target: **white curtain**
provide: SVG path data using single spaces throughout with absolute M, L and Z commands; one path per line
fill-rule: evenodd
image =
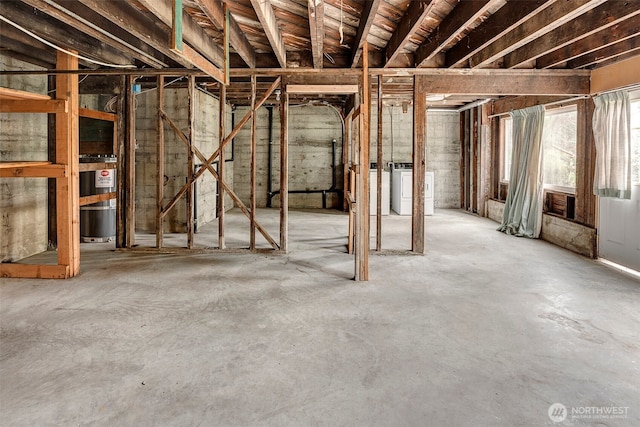
M 543 152 L 542 137 L 545 110 L 543 106 L 537 106 L 511 112 L 512 122 L 512 158 L 510 175 L 509 188 L 501 225 L 498 230 L 512 235 L 538 238 L 540 234 L 542 219 L 543 187 L 542 166 L 542 156 Z
M 628 91 L 618 91 L 594 97 L 595 107 L 593 118 L 593 130 L 596 148 L 596 161 L 594 185 L 594 194 L 603 197 L 611 197 L 625 199 L 631 199 L 631 167 L 630 152 L 631 148 L 630 135 L 630 104 Z

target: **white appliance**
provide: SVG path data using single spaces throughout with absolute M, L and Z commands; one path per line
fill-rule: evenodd
M 382 200 L 381 215 L 390 215 L 390 172 L 382 170 Z M 377 212 L 377 170 L 372 166 L 370 173 L 370 179 L 369 183 L 370 193 L 370 215 L 376 216 Z
M 412 215 L 412 177 L 413 173 L 412 169 L 400 168 L 394 168 L 392 174 L 392 208 L 398 215 Z M 425 172 L 425 205 L 424 209 L 425 215 L 434 215 L 434 172 Z

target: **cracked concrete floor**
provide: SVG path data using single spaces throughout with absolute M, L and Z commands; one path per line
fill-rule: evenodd
M 551 403 L 562 403 L 568 408 L 627 407 L 625 416 L 580 418 L 568 416 L 565 425 L 640 426 L 640 280 L 543 242 L 510 237 L 495 231 L 496 223 L 457 211 L 440 210 L 426 220 L 426 256 L 371 255 L 371 281 L 353 283 L 353 259 L 345 253 L 347 221 L 345 214 L 293 210 L 290 215 L 290 255 L 246 254 L 161 255 L 136 252 L 113 252 L 108 245 L 83 245 L 82 274 L 68 281 L 0 279 L 0 426 L 67 425 L 164 425 L 187 426 L 304 425 L 555 426 L 547 414 Z M 396 249 L 409 244 L 410 218 L 393 216 L 385 218 L 384 245 Z M 269 229 L 277 229 L 277 211 L 260 210 L 259 216 Z M 229 223 L 247 228 L 247 221 L 237 212 L 229 213 Z M 214 227 L 203 227 L 198 242 L 216 235 Z M 246 233 L 229 234 L 230 243 L 241 245 Z M 169 240 L 182 244 L 184 236 L 169 236 Z

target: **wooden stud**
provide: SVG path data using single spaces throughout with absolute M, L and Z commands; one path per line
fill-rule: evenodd
M 47 183 L 48 193 L 48 248 L 57 248 L 57 226 L 56 222 L 57 218 L 56 211 L 56 179 L 50 178 Z M 47 114 L 47 149 L 49 162 L 56 164 L 56 114 Z M 56 80 L 55 75 L 50 75 L 47 77 L 48 85 L 48 93 L 54 93 Z
M 377 208 L 376 217 L 376 251 L 380 252 L 382 249 L 382 190 L 383 185 L 382 181 L 383 169 L 383 104 L 382 100 L 383 96 L 383 85 L 382 76 L 378 76 L 377 109 L 377 178 L 377 199 L 376 203 Z
M 126 247 L 133 247 L 135 244 L 135 147 L 136 143 L 135 136 L 135 96 L 133 89 L 134 77 L 128 74 L 126 88 L 126 139 L 125 152 L 126 160 L 126 169 L 122 170 L 126 175 L 126 188 L 125 192 L 126 196 L 125 202 L 126 212 Z
M 576 156 L 577 161 L 576 168 L 576 196 L 575 205 L 576 221 L 590 227 L 597 227 L 596 220 L 597 198 L 593 193 L 593 184 L 595 168 L 595 161 L 596 155 L 592 127 L 592 119 L 595 106 L 591 99 L 587 99 L 578 101 L 577 151 Z
M 163 248 L 164 220 L 163 211 L 164 189 L 165 163 L 165 143 L 164 122 L 161 113 L 164 109 L 164 76 L 157 76 L 157 106 L 158 110 L 157 125 L 158 138 L 157 142 L 156 163 L 156 248 Z
M 412 207 L 412 251 L 418 253 L 424 253 L 424 230 L 425 175 L 426 112 L 426 94 L 423 89 L 424 85 L 420 81 L 425 78 L 420 76 L 414 76 L 414 103 L 413 146 Z
M 226 246 L 224 228 L 225 206 L 225 194 L 224 189 L 218 182 L 218 199 L 217 203 L 218 229 L 218 245 L 219 249 L 225 249 Z M 226 102 L 226 85 L 220 85 L 219 108 L 219 147 L 224 140 L 226 131 L 226 118 L 225 114 Z M 221 150 L 220 153 L 218 167 L 218 172 L 221 179 L 225 180 L 225 159 L 224 150 Z M 226 2 L 225 4 L 225 11 L 226 9 Z
M 186 194 L 187 220 L 187 248 L 193 248 L 194 242 L 194 219 L 195 215 L 194 208 L 194 191 L 195 187 L 194 182 L 194 170 L 193 149 L 195 141 L 195 76 L 189 76 L 188 81 L 188 141 L 187 164 L 187 180 L 190 184 Z
M 251 81 L 251 108 L 252 112 L 251 129 L 251 137 L 250 184 L 250 250 L 254 251 L 256 248 L 256 229 L 255 225 L 256 219 L 256 188 L 257 152 L 256 154 L 257 148 L 256 123 L 257 119 L 256 102 L 256 89 L 257 81 L 256 76 L 252 76 Z
M 124 248 L 126 244 L 126 163 L 125 147 L 126 143 L 126 96 L 127 76 L 120 76 L 120 92 L 118 96 L 116 109 L 117 113 L 116 131 L 117 147 L 115 153 L 117 157 L 117 168 L 119 172 L 116 177 L 117 181 L 117 195 L 118 193 L 116 208 L 116 248 Z
M 68 101 L 68 111 L 57 113 L 56 118 L 56 160 L 58 164 L 66 165 L 67 171 L 66 177 L 56 179 L 58 256 L 58 264 L 69 266 L 69 275 L 74 276 L 79 273 L 80 265 L 79 197 L 79 174 L 78 170 L 79 158 L 79 111 L 78 74 L 63 74 L 56 76 L 56 98 Z M 72 70 L 78 69 L 78 59 L 66 53 L 57 52 L 57 69 Z
M 478 194 L 479 196 L 478 185 L 479 181 L 478 179 L 479 175 L 478 171 L 479 167 L 479 157 L 478 152 L 479 148 L 478 121 L 478 111 L 476 107 L 471 110 L 472 119 L 471 122 L 471 134 L 472 164 L 472 186 L 471 207 L 472 213 L 478 213 Z
M 369 200 L 369 178 L 370 146 L 370 90 L 368 64 L 368 42 L 363 43 L 363 56 L 362 81 L 361 85 L 362 95 L 360 107 L 361 113 L 359 119 L 359 154 L 358 158 L 359 170 L 357 174 L 357 186 L 356 201 L 357 205 L 356 216 L 356 275 L 355 277 L 357 281 L 367 281 L 369 274 L 370 229 Z
M 465 122 L 466 112 L 460 112 L 460 121 L 459 125 L 460 131 L 460 158 L 459 162 L 460 174 L 460 208 L 465 210 L 465 165 L 466 161 L 465 156 L 465 137 L 466 133 Z
M 343 193 L 344 197 L 343 204 L 343 211 L 349 211 L 349 205 L 347 199 L 347 194 L 350 189 L 349 185 L 350 181 L 349 166 L 350 156 L 351 124 L 351 120 L 352 114 L 348 113 L 344 120 L 345 126 L 345 132 L 342 143 L 342 153 L 343 175 Z
M 281 88 L 281 96 L 284 98 L 280 106 L 281 124 L 280 147 L 280 249 L 286 253 L 288 250 L 288 219 L 289 201 L 288 194 L 289 188 L 288 165 L 289 161 L 288 156 L 289 134 L 288 130 L 289 118 L 289 96 L 286 90 L 286 86 L 283 78 Z

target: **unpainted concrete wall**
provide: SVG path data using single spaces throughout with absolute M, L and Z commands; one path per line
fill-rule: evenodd
M 47 206 L 47 179 L 37 178 L 0 178 L 0 262 L 15 261 L 46 250 L 48 241 L 47 226 L 48 211 Z M 0 161 L 47 161 L 47 114 L 0 113 Z M 47 76 L 0 76 L 0 86 L 43 94 L 47 93 Z M 32 70 L 38 67 L 0 55 L 0 70 Z
M 137 95 L 136 127 L 136 228 L 140 231 L 151 232 L 155 230 L 156 194 L 157 111 L 157 94 L 155 90 Z M 217 97 L 195 90 L 195 145 L 207 159 L 219 146 L 219 101 Z M 178 138 L 170 127 L 165 124 L 165 176 L 164 196 L 165 205 L 180 189 L 187 181 L 187 145 Z M 207 171 L 196 182 L 196 217 L 198 227 L 216 219 L 217 185 L 211 173 Z M 165 93 L 165 111 L 174 123 L 185 132 L 188 130 L 188 91 L 184 88 L 172 89 L 166 88 Z M 165 216 L 165 232 L 186 232 L 186 202 L 183 196 L 173 209 Z M 233 188 L 233 162 L 226 162 L 225 167 L 225 182 Z M 226 119 L 227 132 L 230 132 L 231 118 L 230 107 Z M 227 196 L 224 207 L 233 208 L 231 199 Z M 225 152 L 226 158 L 230 160 L 232 153 L 229 145 Z M 197 168 L 202 162 L 198 158 L 194 157 L 194 164 Z M 216 162 L 213 168 L 217 169 Z
M 332 184 L 332 140 L 336 139 L 336 188 L 342 189 L 342 122 L 339 113 L 330 106 L 291 106 L 289 114 L 289 190 L 328 190 Z M 256 202 L 258 207 L 267 207 L 268 179 L 268 152 L 269 148 L 268 131 L 269 127 L 267 107 L 258 109 L 256 127 L 257 149 L 256 153 L 257 171 L 257 181 Z M 248 206 L 250 196 L 251 126 L 249 121 L 236 138 L 236 166 L 234 170 L 234 189 Z M 280 112 L 276 106 L 273 111 L 272 144 L 272 191 L 278 190 L 280 183 Z M 289 194 L 289 208 L 322 208 L 322 194 Z M 335 208 L 341 205 L 342 201 L 336 193 L 327 194 L 326 203 L 328 208 Z M 245 107 L 236 109 L 236 121 L 240 120 L 249 109 Z M 272 207 L 279 207 L 279 196 L 275 195 L 272 200 Z

